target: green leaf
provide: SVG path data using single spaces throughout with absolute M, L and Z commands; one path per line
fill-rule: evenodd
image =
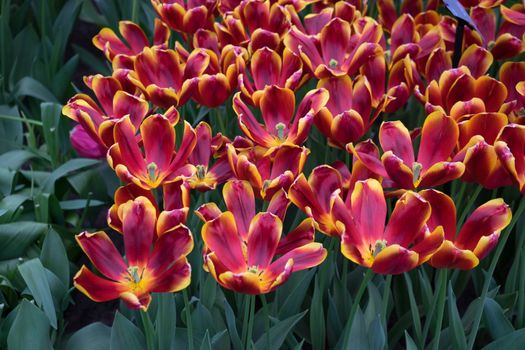
M 57 321 L 55 309 L 48 280 L 46 276 L 46 271 L 39 259 L 32 259 L 18 266 L 19 271 L 27 285 L 38 306 L 41 307 L 49 320 L 50 325 L 55 329 L 57 329 Z
M 31 77 L 28 76 L 21 79 L 16 85 L 14 89 L 14 95 L 19 98 L 28 96 L 36 98 L 43 101 L 58 102 L 56 98 L 43 84 Z
M 316 276 L 316 281 L 311 303 L 311 310 L 309 315 L 310 323 L 310 328 L 312 348 L 315 350 L 318 349 L 324 349 L 325 344 L 326 330 L 323 302 L 323 291 L 320 287 L 318 282 L 318 278 Z
M 271 343 L 271 349 L 280 349 L 286 338 L 293 328 L 304 316 L 308 312 L 307 310 L 292 316 L 281 321 L 277 321 L 275 325 L 269 329 Z M 266 349 L 267 345 L 266 339 L 266 335 L 262 334 L 256 342 L 254 347 L 257 349 Z
M 28 151 L 22 150 L 13 150 L 0 155 L 0 163 L 2 167 L 7 168 L 13 170 L 17 170 L 24 164 L 29 160 L 37 156 L 33 153 Z
M 143 333 L 130 321 L 119 312 L 117 310 L 111 331 L 110 344 L 110 350 L 142 350 L 146 348 L 146 342 Z
M 207 329 L 206 331 L 204 337 L 202 341 L 199 349 L 202 350 L 210 350 L 212 349 L 209 335 L 209 331 Z
M 467 347 L 467 342 L 461 319 L 456 305 L 456 299 L 450 283 L 448 289 L 448 305 L 449 327 L 451 331 L 454 348 L 461 349 Z
M 76 210 L 83 209 L 87 207 L 89 208 L 94 207 L 101 206 L 106 204 L 106 202 L 101 201 L 92 199 L 88 201 L 89 200 L 83 199 L 78 199 L 74 200 L 68 200 L 62 201 L 59 203 L 62 210 Z
M 414 341 L 405 329 L 405 343 L 406 350 L 418 350 L 418 348 Z
M 57 232 L 51 228 L 50 228 L 45 237 L 42 248 L 40 259 L 43 265 L 57 276 L 67 288 L 69 285 L 70 278 L 69 271 L 69 262 L 65 248 L 61 238 Z
M 158 306 L 156 318 L 156 323 L 155 327 L 158 338 L 159 350 L 171 350 L 173 347 L 175 339 L 175 332 L 173 331 L 176 327 L 176 306 L 173 294 L 169 293 L 161 293 L 156 296 L 158 299 Z
M 519 329 L 508 334 L 503 338 L 498 339 L 483 348 L 483 350 L 522 350 L 525 343 L 525 329 Z
M 358 307 L 353 320 L 351 329 L 349 337 L 349 344 L 350 344 L 357 349 L 368 349 L 369 347 L 367 329 L 366 321 L 363 313 L 360 307 Z M 339 344 L 341 345 L 344 343 L 340 340 L 344 340 L 344 333 L 341 333 Z
M 62 165 L 53 171 L 44 183 L 42 191 L 49 193 L 53 193 L 54 191 L 55 182 L 59 179 L 63 177 L 67 176 L 77 171 L 92 167 L 101 163 L 97 160 L 91 159 L 76 158 L 78 159 L 72 159 Z
M 44 313 L 37 307 L 30 302 L 24 299 L 21 303 L 15 319 L 8 335 L 7 343 L 10 350 L 25 350 L 29 349 L 34 350 L 47 350 L 52 349 L 52 346 L 49 335 L 49 322 Z
M 385 348 L 386 344 L 386 340 L 385 331 L 383 328 L 381 318 L 379 313 L 376 318 L 372 321 L 368 329 L 368 334 L 369 350 L 381 350 Z
M 61 105 L 54 103 L 45 102 L 40 104 L 41 112 L 41 117 L 43 125 L 43 134 L 47 149 L 47 152 L 50 156 L 55 167 L 59 161 L 58 129 L 60 119 L 62 115 L 61 111 L 62 107 Z
M 225 313 L 228 330 L 232 343 L 234 349 L 237 350 L 243 349 L 243 346 L 237 330 L 234 312 L 226 299 L 224 299 L 224 311 Z
M 111 329 L 107 326 L 100 322 L 96 322 L 84 327 L 73 334 L 66 344 L 66 349 L 83 350 L 90 350 L 94 349 L 101 350 L 110 350 L 110 341 Z
M 47 224 L 32 222 L 24 222 L 20 222 L 4 224 L 0 224 L 0 260 L 5 260 L 19 258 L 25 253 L 26 249 L 40 237 L 44 233 L 47 228 Z
M 282 300 L 281 296 L 286 296 L 283 302 L 279 303 L 278 317 L 281 318 L 288 317 L 297 313 L 300 309 L 301 305 L 304 300 L 313 276 L 315 275 L 316 269 L 311 269 L 311 270 L 293 275 L 290 278 L 284 286 L 278 290 L 277 300 L 281 301 Z
M 501 307 L 494 299 L 490 298 L 486 298 L 485 301 L 483 313 L 484 319 L 485 324 L 493 339 L 496 340 L 511 333 L 515 330 L 512 325 L 505 315 Z

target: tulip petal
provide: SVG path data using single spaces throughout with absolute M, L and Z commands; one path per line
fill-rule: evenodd
M 402 159 L 405 164 L 410 167 L 414 162 L 414 152 L 411 139 L 408 130 L 401 121 L 393 121 L 391 122 L 383 122 L 380 128 L 379 135 L 380 142 L 382 147 L 385 152 L 392 151 L 394 155 Z
M 245 241 L 248 237 L 248 233 L 251 222 L 255 215 L 255 199 L 252 187 L 250 185 L 247 181 L 234 180 L 226 183 L 223 189 L 223 195 L 227 208 L 235 216 L 236 226 L 239 234 Z
M 125 285 L 99 277 L 93 273 L 84 266 L 82 266 L 73 279 L 75 287 L 92 300 L 98 302 L 103 302 L 119 298 L 120 294 L 126 291 L 127 287 Z
M 104 276 L 116 281 L 120 280 L 127 270 L 127 266 L 122 257 L 110 239 L 105 232 L 101 231 L 94 233 L 83 232 L 75 237 L 76 241 L 93 264 Z
M 438 162 L 447 160 L 456 146 L 459 135 L 459 129 L 455 121 L 450 117 L 445 115 L 440 112 L 432 112 L 425 120 L 421 133 L 421 139 L 417 161 L 422 165 L 422 169 L 428 169 L 433 165 Z
M 435 252 L 430 261 L 431 265 L 436 268 L 456 268 L 464 270 L 472 269 L 479 264 L 479 260 L 473 252 L 469 250 L 465 250 L 459 249 L 449 240 L 445 240 L 442 245 L 437 252 Z
M 246 271 L 247 267 L 242 247 L 242 243 L 238 234 L 237 233 L 237 227 L 234 215 L 230 212 L 224 212 L 215 219 L 205 223 L 202 229 L 202 237 L 206 246 L 210 251 L 214 252 L 218 260 L 222 262 L 227 269 L 235 273 Z
M 291 90 L 273 85 L 272 86 L 266 87 L 260 101 L 260 107 L 262 116 L 267 130 L 272 134 L 276 136 L 278 135 L 277 125 L 283 124 L 283 132 L 285 136 L 288 132 L 289 126 L 294 114 L 295 102 L 295 96 L 292 90 Z
M 502 199 L 493 199 L 477 208 L 468 218 L 458 234 L 455 244 L 458 248 L 463 249 L 474 250 L 481 237 L 490 235 L 499 232 L 510 223 L 512 215 L 510 208 Z
M 264 269 L 271 263 L 280 240 L 282 229 L 282 222 L 278 217 L 270 213 L 258 213 L 253 219 L 250 224 L 248 235 L 247 251 L 248 265 L 250 268 L 255 267 L 259 269 Z
M 314 243 L 312 242 L 294 249 L 288 252 L 272 263 L 269 268 L 265 273 L 277 275 L 283 271 L 289 259 L 293 259 L 293 272 L 310 268 L 321 264 L 327 256 L 327 251 L 323 247 L 321 243 Z
M 456 231 L 456 210 L 455 205 L 451 197 L 442 192 L 432 189 L 420 191 L 419 193 L 426 201 L 430 203 L 431 209 L 431 214 L 426 223 L 430 231 L 432 231 L 439 226 L 443 227 L 446 240 L 452 241 L 455 239 Z
M 282 255 L 294 249 L 305 245 L 314 241 L 315 228 L 313 220 L 311 218 L 307 218 L 300 223 L 296 228 L 285 236 L 281 238 L 278 245 L 276 250 L 275 255 Z
M 351 195 L 351 211 L 357 227 L 357 232 L 351 232 L 351 234 L 360 237 L 363 244 L 375 244 L 376 241 L 383 239 L 383 234 L 385 225 L 386 213 L 386 203 L 381 185 L 376 179 L 370 179 L 357 182 Z
M 406 249 L 396 244 L 394 245 L 390 245 L 377 254 L 371 267 L 374 272 L 380 274 L 400 274 L 411 270 L 417 266 L 419 260 L 419 256 L 416 252 Z
M 150 254 L 150 250 L 153 240 L 155 232 L 155 225 L 157 216 L 155 207 L 151 203 L 146 197 L 139 197 L 132 201 L 129 201 L 119 207 L 119 216 L 123 224 L 124 243 L 127 261 L 129 266 L 136 266 L 140 268 L 146 267 Z
M 236 273 L 229 271 L 227 271 L 220 275 L 219 274 L 219 279 L 222 285 L 229 289 L 239 293 L 251 294 L 252 295 L 257 295 L 262 293 L 260 282 L 260 278 L 257 274 L 250 272 Z
M 417 236 L 422 230 L 431 214 L 431 207 L 429 203 L 416 193 L 408 191 L 397 201 L 385 230 L 384 237 L 388 245 L 398 244 L 402 247 L 407 248 L 415 242 Z
M 144 146 L 146 163 L 149 164 L 155 164 L 159 172 L 163 172 L 168 168 L 175 146 L 175 132 L 167 118 L 159 114 L 156 114 L 145 119 L 140 128 Z
M 163 293 L 170 293 L 179 291 L 187 287 L 191 281 L 191 266 L 185 257 L 176 261 L 170 268 L 155 275 L 153 275 L 153 280 L 149 281 L 148 285 L 150 292 Z

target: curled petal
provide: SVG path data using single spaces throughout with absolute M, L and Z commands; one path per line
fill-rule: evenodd
M 458 268 L 463 270 L 467 270 L 472 269 L 479 264 L 479 260 L 475 254 L 472 251 L 459 249 L 454 245 L 454 243 L 448 240 L 445 240 L 440 248 L 434 254 L 430 260 L 431 265 L 436 268 Z

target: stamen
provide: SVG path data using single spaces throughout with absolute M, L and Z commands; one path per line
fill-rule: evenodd
M 335 69 L 337 67 L 338 63 L 338 61 L 332 58 L 329 62 L 329 64 L 330 68 Z
M 417 162 L 414 162 L 412 167 L 413 175 L 413 182 L 417 182 L 420 178 L 422 168 L 422 164 Z
M 373 256 L 376 257 L 387 245 L 387 241 L 385 240 L 377 240 L 375 243 L 374 249 L 373 252 Z
M 284 132 L 284 130 L 286 127 L 284 123 L 277 123 L 275 127 L 277 131 L 278 138 L 282 141 L 284 141 L 285 137 Z
M 147 165 L 148 175 L 151 181 L 154 182 L 156 181 L 157 177 L 157 172 L 158 168 L 156 164 L 157 163 L 152 162 Z
M 204 178 L 206 174 L 206 169 L 204 165 L 197 165 L 196 168 L 196 174 L 197 178 L 201 180 L 204 179 Z

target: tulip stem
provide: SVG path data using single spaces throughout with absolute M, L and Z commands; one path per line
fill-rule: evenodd
M 465 21 L 460 18 L 456 17 L 456 18 L 458 22 L 456 28 L 454 45 L 453 62 L 453 67 L 457 69 L 462 53 L 463 41 Z
M 246 344 L 245 349 L 250 350 L 252 347 L 252 339 L 253 329 L 255 314 L 255 296 L 253 295 L 249 295 L 248 303 L 250 307 L 249 310 L 248 328 L 247 329 Z
M 193 350 L 193 333 L 191 315 L 191 311 L 188 296 L 187 288 L 183 290 L 183 297 L 185 306 L 186 320 L 187 332 L 188 344 L 188 348 L 189 350 Z
M 132 22 L 139 24 L 139 1 L 137 0 L 133 0 L 132 5 L 132 11 L 131 18 Z
M 270 319 L 268 307 L 266 297 L 264 294 L 261 294 L 260 297 L 262 304 L 263 308 L 264 320 L 265 333 L 266 337 L 267 349 L 269 350 L 271 349 L 270 330 Z
M 434 331 L 434 339 L 432 349 L 437 350 L 439 349 L 439 345 L 441 332 L 442 323 L 444 314 L 446 294 L 448 271 L 447 269 L 441 269 L 438 271 L 437 294 L 438 292 L 437 307 L 438 312 L 437 316 Z
M 143 324 L 145 334 L 146 338 L 147 349 L 150 350 L 155 350 L 154 330 L 152 322 L 147 311 L 141 310 L 140 312 L 142 324 Z
M 469 335 L 467 349 L 472 350 L 474 345 L 479 328 L 483 311 L 483 307 L 489 290 L 491 280 L 498 261 L 502 253 L 511 231 L 512 231 L 517 221 L 525 209 L 525 197 L 522 197 L 518 208 L 515 212 L 509 226 L 505 229 L 500 238 L 500 241 L 496 249 L 488 271 L 486 275 L 480 299 L 480 307 L 476 309 L 476 313 L 472 327 L 472 330 Z
M 343 346 L 342 349 L 349 349 L 349 344 L 348 344 L 352 327 L 353 321 L 358 308 L 362 297 L 369 282 L 373 276 L 373 273 L 371 269 L 367 269 L 356 295 L 353 301 L 351 311 L 343 332 L 344 336 Z
M 481 185 L 478 185 L 476 189 L 472 195 L 470 197 L 460 217 L 457 226 L 459 231 L 465 220 L 467 215 L 469 214 L 474 203 L 483 188 Z

